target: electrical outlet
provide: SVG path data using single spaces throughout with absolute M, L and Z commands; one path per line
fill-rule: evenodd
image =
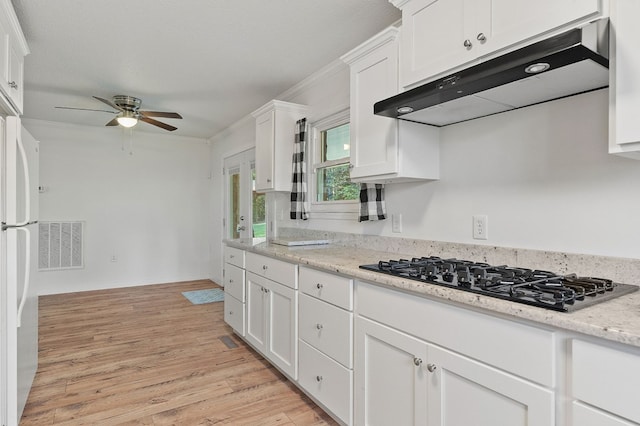
M 484 240 L 488 239 L 488 217 L 485 215 L 473 215 L 473 239 L 480 239 Z
M 392 232 L 397 233 L 401 233 L 402 231 L 402 214 L 400 213 L 395 213 L 397 214 L 392 214 Z

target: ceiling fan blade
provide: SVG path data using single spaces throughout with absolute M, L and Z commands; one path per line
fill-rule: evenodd
M 139 111 L 139 113 L 147 117 L 160 117 L 167 118 L 182 119 L 181 115 L 175 112 L 170 112 L 148 111 Z
M 140 120 L 152 125 L 162 128 L 166 130 L 171 131 L 177 130 L 177 127 L 172 126 L 153 119 L 145 116 L 140 116 L 139 119 Z
M 117 118 L 115 118 L 113 119 L 106 124 L 105 126 L 117 126 L 119 124 L 117 120 Z
M 119 110 L 117 111 L 122 111 L 122 108 L 118 107 L 116 104 L 109 100 L 95 96 L 92 97 L 108 105 L 114 109 Z
M 104 112 L 115 114 L 119 113 L 117 112 L 105 110 L 93 109 L 82 108 L 68 107 L 61 106 L 57 106 L 54 108 L 60 109 L 79 110 L 87 111 Z

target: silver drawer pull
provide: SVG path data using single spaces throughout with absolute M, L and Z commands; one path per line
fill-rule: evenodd
M 229 311 L 229 314 L 232 315 L 233 315 L 233 311 Z
M 437 366 L 435 364 L 429 363 L 431 364 L 427 364 L 427 370 L 432 373 L 437 369 Z
M 232 260 L 235 256 L 233 255 L 229 255 L 229 256 Z
M 229 283 L 233 283 L 234 282 L 233 279 L 229 279 Z
M 415 366 L 420 366 L 423 362 L 421 358 L 415 357 L 414 357 L 413 361 Z
M 485 42 L 487 38 L 486 37 L 484 34 L 485 33 L 479 33 L 477 36 L 477 40 L 481 42 Z
M 265 270 L 269 269 L 268 268 L 267 265 L 263 265 L 262 269 Z
M 14 81 L 12 81 L 8 83 L 9 87 L 13 89 L 18 89 L 18 86 L 16 82 Z
M 324 378 L 320 375 L 318 375 L 317 377 L 316 375 L 316 380 L 317 382 L 321 382 L 323 379 Z
M 319 330 L 323 329 L 323 325 L 319 323 L 317 325 L 316 323 L 316 328 Z
M 317 283 L 316 287 L 317 289 L 321 289 L 323 288 L 323 284 L 319 283 Z

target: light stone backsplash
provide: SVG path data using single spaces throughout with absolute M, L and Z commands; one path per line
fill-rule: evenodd
M 495 265 L 505 265 L 550 271 L 561 274 L 575 273 L 580 276 L 588 276 L 608 278 L 620 283 L 640 285 L 640 259 L 621 258 L 525 249 L 424 240 L 337 232 L 321 230 L 281 227 L 278 231 L 278 236 L 284 238 L 317 239 L 326 239 L 337 245 L 386 251 L 390 253 L 389 259 L 394 258 L 394 254 L 409 256 L 437 256 L 445 258 L 456 258 L 484 262 Z M 374 262 L 383 259 L 370 259 Z

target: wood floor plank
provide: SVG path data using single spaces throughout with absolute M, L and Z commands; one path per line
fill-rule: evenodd
M 180 293 L 187 291 L 219 287 L 207 279 L 187 282 L 46 296 L 40 298 L 39 368 L 22 418 L 21 425 L 202 425 L 222 424 L 247 425 L 334 425 L 334 421 L 260 356 L 233 333 L 223 320 L 223 303 L 193 305 Z M 230 349 L 219 339 L 227 335 L 239 346 Z

